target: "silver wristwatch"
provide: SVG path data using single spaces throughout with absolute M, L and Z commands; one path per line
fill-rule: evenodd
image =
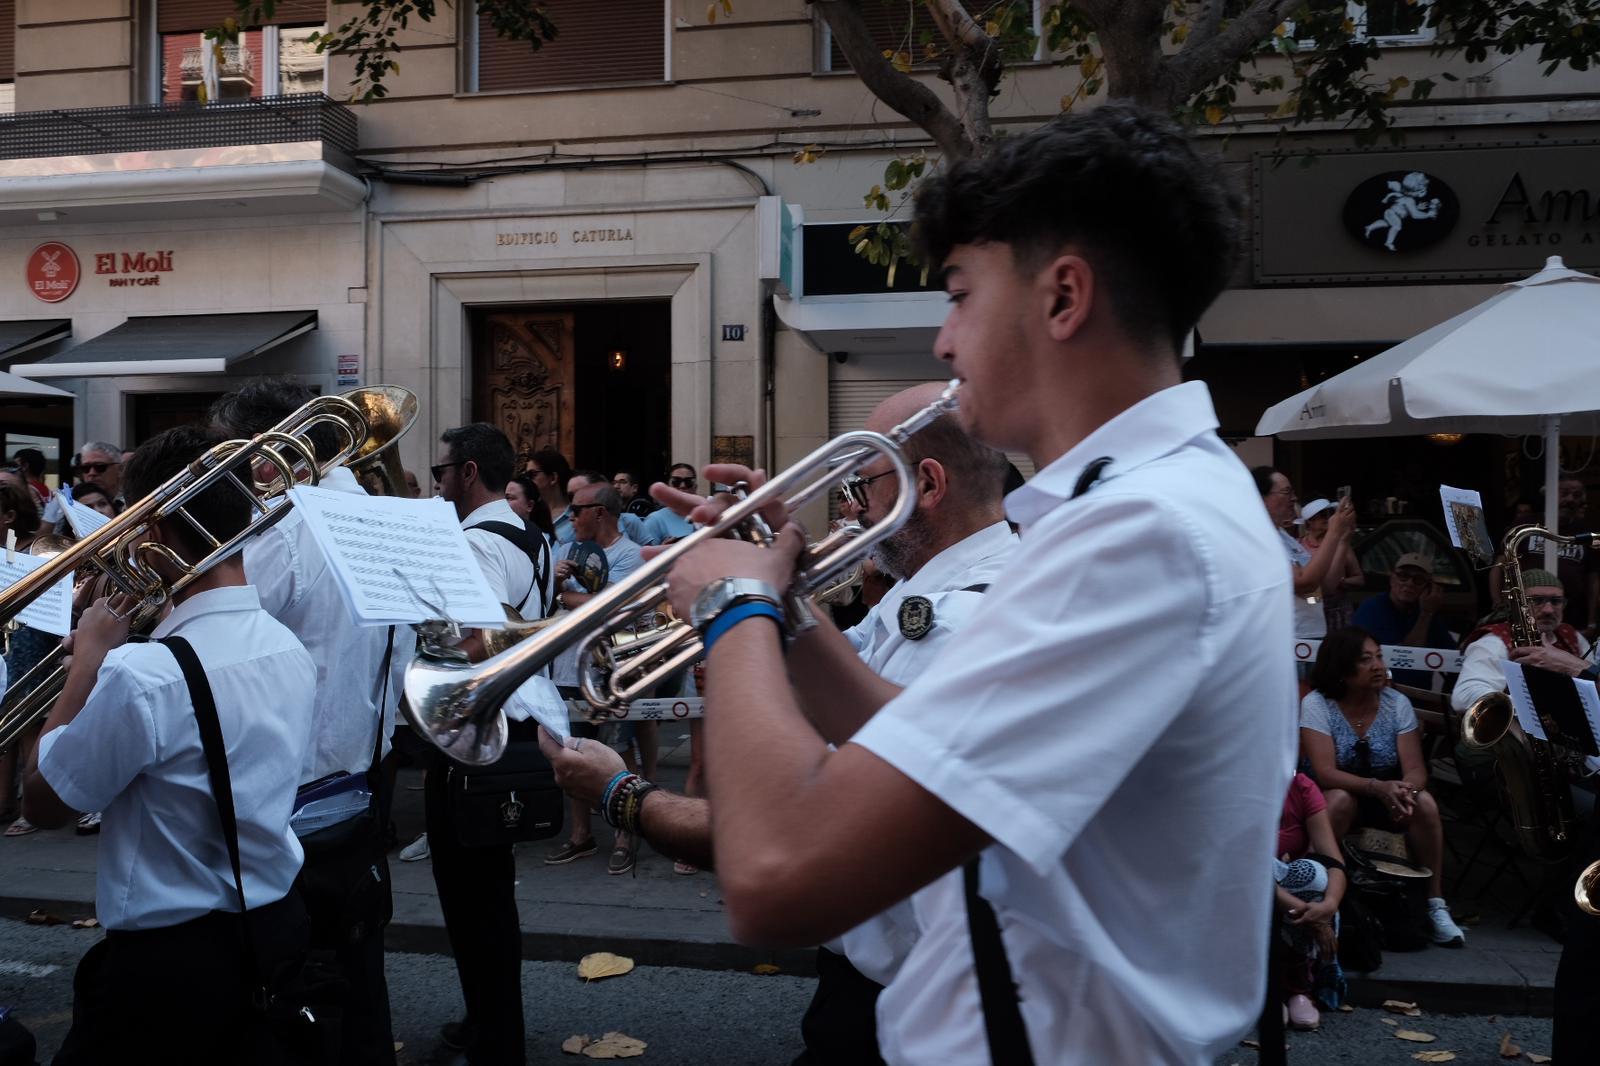
M 722 612 L 737 603 L 753 600 L 760 600 L 768 602 L 783 611 L 783 599 L 776 589 L 768 583 L 750 578 L 725 577 L 716 580 L 704 587 L 696 598 L 690 610 L 690 624 L 701 633 Z

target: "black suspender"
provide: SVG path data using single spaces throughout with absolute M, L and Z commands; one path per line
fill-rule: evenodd
M 994 1066 L 1033 1066 L 1034 1061 L 1020 1007 L 1020 996 L 993 907 L 980 893 L 980 857 L 971 858 L 963 867 L 966 908 L 976 976 L 991 1059 Z M 1112 461 L 1109 457 L 1100 457 L 1088 464 L 1075 485 L 1071 498 L 1075 499 L 1091 489 Z M 988 587 L 975 585 L 964 591 L 982 591 Z
M 533 566 L 534 573 L 533 586 L 520 602 L 526 602 L 528 596 L 537 590 L 540 606 L 540 618 L 547 615 L 549 606 L 545 598 L 546 581 L 548 570 L 549 545 L 541 533 L 505 521 L 489 521 L 465 528 L 492 532 L 508 540 L 528 557 Z M 514 608 L 517 604 L 507 604 Z
M 194 709 L 214 800 L 218 811 L 229 855 L 240 911 L 242 948 L 253 994 L 264 997 L 264 986 L 246 916 L 247 907 L 242 885 L 241 863 L 234 802 L 224 743 L 212 690 L 199 659 L 187 640 L 176 635 L 159 640 L 174 655 L 185 677 Z

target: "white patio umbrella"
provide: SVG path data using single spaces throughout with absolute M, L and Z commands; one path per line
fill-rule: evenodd
M 1545 484 L 1553 488 L 1559 476 L 1559 437 L 1563 428 L 1573 433 L 1600 433 L 1600 278 L 1569 269 L 1554 255 L 1536 275 L 1508 285 L 1492 298 L 1346 371 L 1267 409 L 1255 432 L 1295 440 L 1423 434 L 1439 432 L 1539 433 L 1544 437 Z M 1545 526 L 1556 529 L 1557 493 L 1547 489 Z M 1555 545 L 1547 542 L 1547 565 L 1553 565 Z
M 12 374 L 0 372 L 0 399 L 31 398 L 75 398 L 73 393 Z

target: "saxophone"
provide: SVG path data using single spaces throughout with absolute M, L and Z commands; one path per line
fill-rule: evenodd
M 1532 859 L 1555 864 L 1571 856 L 1576 840 L 1576 818 L 1569 790 L 1570 775 L 1586 773 L 1580 752 L 1531 736 L 1515 725 L 1515 714 L 1511 698 L 1504 691 L 1482 695 L 1465 712 L 1460 722 L 1461 740 L 1470 747 L 1491 752 L 1518 843 Z M 1558 544 L 1577 543 L 1591 545 L 1596 534 L 1562 536 L 1532 524 L 1509 530 L 1503 541 L 1503 600 L 1509 611 L 1513 647 L 1532 647 L 1540 643 L 1534 618 L 1527 602 L 1517 550 L 1528 537 L 1542 536 Z M 1600 916 L 1600 862 L 1585 870 L 1575 890 L 1578 905 L 1588 913 Z M 1547 736 L 1560 737 L 1560 730 L 1553 720 L 1540 715 Z

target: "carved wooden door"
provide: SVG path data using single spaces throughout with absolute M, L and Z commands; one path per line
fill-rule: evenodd
M 574 443 L 574 400 L 573 375 L 574 351 L 573 317 L 571 313 L 525 312 L 485 314 L 475 340 L 474 417 L 501 428 L 514 445 L 520 470 L 523 460 L 540 449 L 554 448 L 571 460 Z

